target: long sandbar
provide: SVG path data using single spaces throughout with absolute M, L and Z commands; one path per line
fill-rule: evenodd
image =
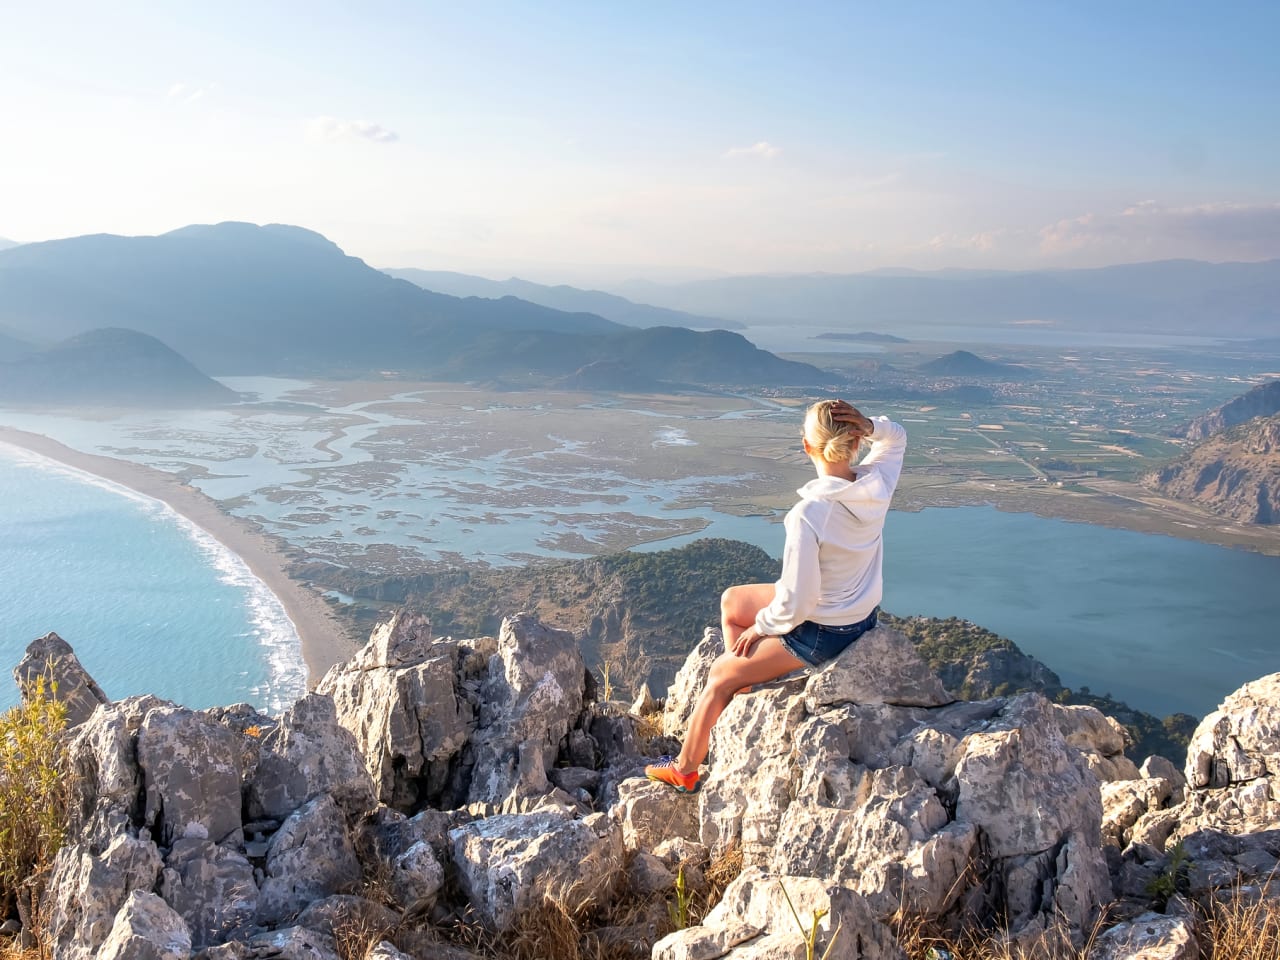
M 147 466 L 105 456 L 78 451 L 46 436 L 0 425 L 0 441 L 120 485 L 165 504 L 210 535 L 243 560 L 251 572 L 279 599 L 298 635 L 310 685 L 314 685 L 330 666 L 350 658 L 357 646 L 317 592 L 287 575 L 288 559 L 274 543 L 250 522 L 225 514 L 211 497 L 169 474 Z

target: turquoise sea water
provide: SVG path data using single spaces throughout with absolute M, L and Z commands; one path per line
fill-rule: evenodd
M 0 443 L 0 664 L 6 672 L 16 665 L 29 641 L 53 630 L 71 644 L 86 667 L 111 698 L 149 692 L 194 707 L 245 701 L 275 712 L 304 692 L 305 681 L 297 635 L 279 602 L 236 556 L 162 503 Z M 0 682 L 0 708 L 17 702 L 14 685 Z

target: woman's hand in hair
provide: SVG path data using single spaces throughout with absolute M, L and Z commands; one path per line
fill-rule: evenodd
M 858 410 L 846 401 L 839 399 L 832 402 L 831 409 L 832 420 L 841 423 L 847 423 L 853 425 L 859 434 L 864 437 L 870 437 L 874 430 L 874 424 Z

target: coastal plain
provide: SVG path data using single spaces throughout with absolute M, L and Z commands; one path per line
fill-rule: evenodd
M 299 563 L 324 562 L 382 578 L 684 545 L 700 535 L 750 540 L 777 554 L 782 535 L 761 525 L 779 519 L 811 472 L 799 444 L 801 412 L 813 395 L 755 384 L 751 389 L 664 393 L 609 393 L 410 381 L 391 373 L 379 380 L 304 380 L 252 377 L 222 378 L 243 399 L 222 408 L 172 411 L 3 409 L 4 440 L 118 482 L 168 503 L 238 553 L 283 602 L 297 628 L 312 681 L 359 642 L 330 611 L 345 599 L 289 578 Z M 1234 523 L 1207 511 L 1159 497 L 1138 482 L 1141 476 L 1183 449 L 1172 428 L 1241 391 L 1280 363 L 1268 356 L 1242 357 L 1228 345 L 1215 352 L 988 346 L 984 351 L 1037 374 L 965 391 L 963 379 L 921 376 L 920 363 L 954 345 L 910 342 L 879 347 L 875 353 L 797 354 L 836 371 L 832 388 L 871 415 L 886 414 L 906 425 L 911 441 L 895 509 L 985 506 L 1280 555 L 1280 535 L 1274 527 Z

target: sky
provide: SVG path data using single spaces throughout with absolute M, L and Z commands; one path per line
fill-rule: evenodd
M 0 1 L 0 236 L 28 242 L 89 233 L 158 234 L 193 222 L 286 222 L 314 229 L 374 266 L 427 268 L 601 286 L 630 277 L 669 280 L 718 274 L 848 272 L 887 268 L 1065 268 L 1178 257 L 1249 261 L 1280 257 L 1280 4 L 1068 0 L 736 3 L 505 2 L 116 2 Z

